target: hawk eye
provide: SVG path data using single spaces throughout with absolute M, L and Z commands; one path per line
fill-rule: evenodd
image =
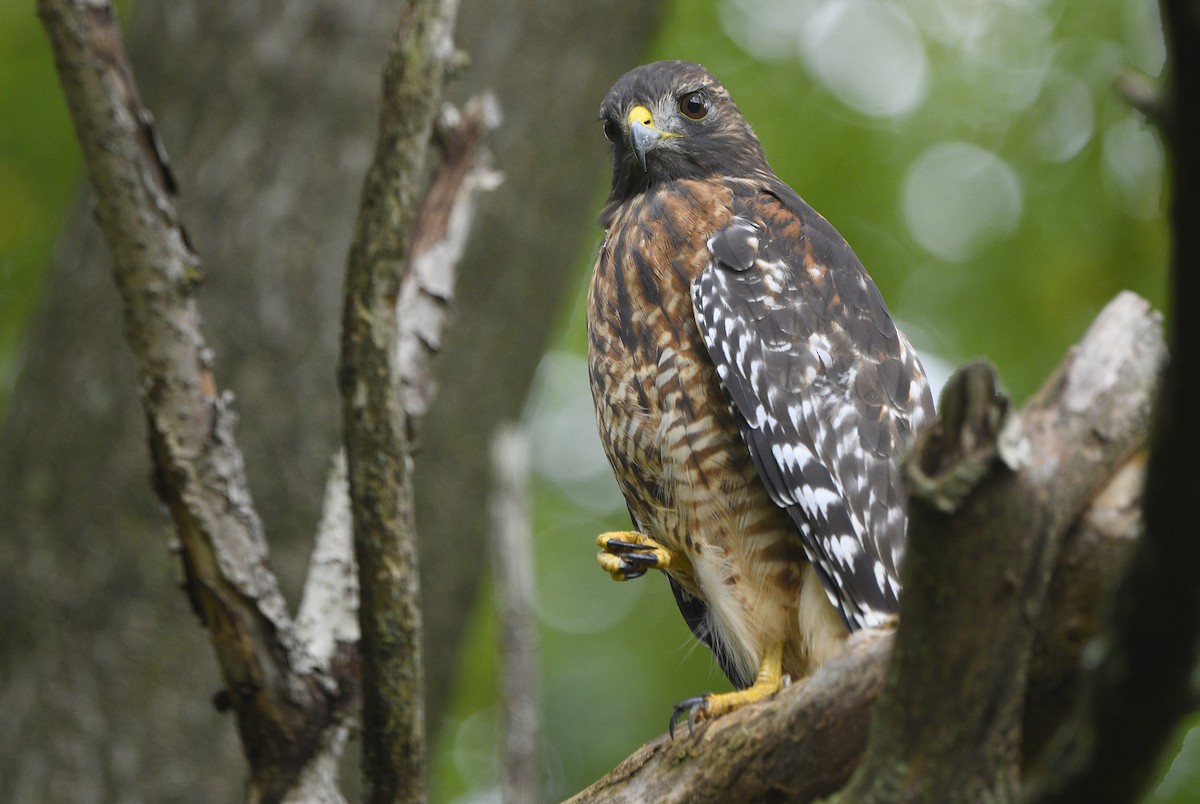
M 621 137 L 621 130 L 619 125 L 614 119 L 606 119 L 604 123 L 604 135 L 609 141 L 614 143 L 618 142 Z
M 704 96 L 700 91 L 693 91 L 682 96 L 679 100 L 679 109 L 682 114 L 692 120 L 698 120 L 703 118 L 707 115 L 709 108 L 708 102 Z

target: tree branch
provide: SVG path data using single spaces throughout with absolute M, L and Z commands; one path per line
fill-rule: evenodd
M 1081 657 L 1101 629 L 1109 598 L 1124 574 L 1143 530 L 1142 506 L 1146 453 L 1140 449 L 1118 470 L 1065 539 L 1041 615 L 1029 668 L 1029 683 L 1026 690 L 1022 753 L 1026 763 L 1024 778 L 1037 778 L 1036 769 L 1047 766 L 1044 749 L 1072 711 L 1082 673 Z
M 806 803 L 835 793 L 847 782 L 865 750 L 872 709 L 884 680 L 894 638 L 891 632 L 875 631 L 856 638 L 847 653 L 819 670 L 812 678 L 782 691 L 773 701 L 734 712 L 707 726 L 692 740 L 672 741 L 665 735 L 640 749 L 606 776 L 575 797 L 574 802 L 781 800 Z M 1100 605 L 1121 575 L 1140 529 L 1142 461 L 1134 458 L 1113 478 L 1067 537 L 1035 643 L 1025 717 L 1024 754 L 1034 756 L 1066 714 L 1084 644 L 1098 629 Z
M 339 378 L 343 402 L 346 451 L 356 559 L 359 565 L 364 745 L 363 767 L 368 801 L 423 801 L 425 755 L 420 603 L 411 482 L 410 425 L 402 397 L 398 352 L 400 336 L 397 307 L 413 265 L 419 199 L 424 188 L 427 152 L 447 72 L 458 58 L 450 37 L 457 3 L 452 0 L 408 0 L 384 70 L 382 112 L 374 160 L 366 178 L 355 236 L 348 262 Z
M 305 659 L 317 668 L 328 668 L 341 661 L 357 664 L 357 648 L 360 636 L 358 617 L 359 590 L 357 565 L 353 554 L 353 523 L 350 507 L 346 461 L 344 450 L 335 455 L 326 483 L 321 516 L 297 617 L 297 636 L 304 648 Z
M 114 273 L 123 301 L 126 337 L 138 362 L 158 492 L 171 511 L 180 540 L 187 592 L 210 631 L 226 685 L 219 702 L 234 710 L 251 770 L 251 800 L 338 801 L 336 763 L 349 735 L 360 690 L 357 678 L 357 588 L 351 544 L 346 462 L 336 460 L 298 622 L 293 624 L 268 562 L 266 542 L 247 487 L 241 454 L 234 441 L 230 395 L 218 392 L 194 299 L 201 268 L 174 209 L 175 182 L 129 70 L 112 7 L 105 2 L 47 0 L 39 4 L 96 191 L 99 217 L 114 258 Z M 489 119 L 484 102 L 470 104 L 464 116 L 447 109 L 438 136 L 445 159 L 419 212 L 414 205 L 423 184 L 423 157 L 446 66 L 456 59 L 448 34 L 453 3 L 408 10 L 385 76 L 386 95 L 393 104 L 385 109 L 379 160 L 365 191 L 364 216 L 352 263 L 380 270 L 373 291 L 399 280 L 399 267 L 410 252 L 416 267 L 397 291 L 365 297 L 391 300 L 382 326 L 394 326 L 398 298 L 409 323 L 398 331 L 412 343 L 401 379 L 386 374 L 397 390 L 402 379 L 423 410 L 432 388 L 426 377 L 468 229 L 473 191 L 495 182 L 477 157 Z M 419 705 L 415 696 L 387 699 L 415 717 L 413 730 L 400 734 L 396 744 L 420 747 Z M 420 765 L 387 778 L 421 789 Z M 388 361 L 404 348 L 396 335 L 379 343 Z M 417 413 L 406 412 L 396 446 L 407 461 L 403 437 Z M 419 642 L 404 658 L 419 683 Z M 404 586 L 416 570 L 385 577 Z M 359 364 L 352 361 L 342 378 L 354 380 Z M 403 493 L 384 502 L 412 505 Z M 405 60 L 417 45 L 426 58 Z M 402 589 L 415 606 L 416 586 Z M 363 311 L 352 296 L 347 310 Z
M 486 166 L 481 148 L 485 133 L 498 124 L 498 113 L 489 95 L 469 100 L 463 113 L 448 105 L 443 108 L 436 133 L 442 155 L 437 174 L 417 216 L 414 268 L 403 280 L 398 305 L 397 365 L 404 407 L 410 431 L 430 405 L 435 388 L 431 370 L 452 300 L 455 275 L 475 212 L 476 192 L 493 189 L 500 178 Z M 342 645 L 357 646 L 359 635 L 358 610 L 358 570 L 353 551 L 353 530 L 345 452 L 336 453 L 327 477 L 321 519 L 296 625 L 307 656 L 319 666 L 330 664 Z
M 442 161 L 418 212 L 411 268 L 402 284 L 397 313 L 399 324 L 396 359 L 401 387 L 401 401 L 409 423 L 409 436 L 417 442 L 416 427 L 435 397 L 434 360 L 441 350 L 443 335 L 454 296 L 457 268 L 466 247 L 475 211 L 474 193 L 495 189 L 503 178 L 491 170 L 480 157 L 484 134 L 500 124 L 500 110 L 490 92 L 468 99 L 461 113 L 449 103 L 443 107 L 433 133 Z
M 97 0 L 39 0 L 38 10 L 54 51 L 55 60 L 95 192 L 98 216 L 113 258 L 114 275 L 122 300 L 125 336 L 138 365 L 140 398 L 146 415 L 157 492 L 170 511 L 180 541 L 187 591 L 197 612 L 209 630 L 225 685 L 220 701 L 233 709 L 251 768 L 251 797 L 280 798 L 314 752 L 323 732 L 340 721 L 346 703 L 337 684 L 317 673 L 295 672 L 298 656 L 294 630 L 269 562 L 266 541 L 246 483 L 242 458 L 232 435 L 235 421 L 230 395 L 217 389 L 195 299 L 201 276 L 200 263 L 179 220 L 174 201 L 175 183 L 147 110 L 142 107 L 111 4 Z
M 450 105 L 443 108 L 436 135 L 443 156 L 438 171 L 418 213 L 414 247 L 414 269 L 405 276 L 399 298 L 397 354 L 399 381 L 410 432 L 432 400 L 431 366 L 452 298 L 455 272 L 473 219 L 477 191 L 492 189 L 499 178 L 486 166 L 481 149 L 485 133 L 499 122 L 491 99 L 487 96 L 469 101 L 462 115 Z M 350 667 L 347 682 L 360 676 L 359 641 L 359 580 L 353 541 L 353 527 L 345 452 L 336 453 L 327 478 L 321 518 L 297 620 L 298 637 L 310 666 L 327 674 L 340 667 Z
M 845 782 L 865 747 L 871 707 L 881 687 L 892 643 L 892 633 L 872 630 L 853 640 L 846 653 L 822 666 L 814 675 L 778 693 L 773 699 L 742 708 L 698 727 L 695 736 L 673 740 L 666 734 L 645 745 L 605 776 L 570 800 L 574 804 L 597 802 L 712 802 L 770 800 L 804 802 L 831 794 Z
M 575 799 L 579 801 L 783 799 L 804 801 L 838 792 L 857 764 L 859 770 L 840 798 L 858 802 L 891 790 L 899 801 L 913 794 L 905 772 L 920 762 L 922 774 L 950 783 L 941 763 L 964 762 L 973 777 L 991 783 L 1001 776 L 1015 777 L 1017 757 L 1031 754 L 1061 722 L 1065 706 L 1022 709 L 1027 667 L 1030 702 L 1048 700 L 1071 685 L 1083 644 L 1095 629 L 1097 603 L 1116 577 L 1132 544 L 1127 531 L 1136 531 L 1140 461 L 1120 462 L 1146 436 L 1149 402 L 1163 355 L 1158 319 L 1139 298 L 1123 293 L 1108 307 L 1018 419 L 1029 449 L 1026 466 L 1014 473 L 992 460 L 952 515 L 936 513 L 928 505 L 918 514 L 925 529 L 931 517 L 951 519 L 964 528 L 938 540 L 926 529 L 908 549 L 904 600 L 924 598 L 934 588 L 954 605 L 937 612 L 903 610 L 892 668 L 887 667 L 893 635 L 878 632 L 853 639 L 850 651 L 770 702 L 746 708 L 704 725 L 694 740 L 655 740 Z M 1028 538 L 1018 528 L 1024 522 L 1046 541 L 1060 540 L 1062 551 L 1036 553 L 1046 568 L 1027 556 L 1025 575 L 1005 574 L 1014 542 Z M 930 723 L 908 721 L 914 698 L 935 695 L 951 702 L 928 701 Z M 962 454 L 995 453 L 1002 422 L 992 418 L 989 436 Z M 1023 650 L 1028 658 L 1008 677 L 999 670 L 1009 650 Z M 929 572 L 958 572 L 950 580 L 918 578 L 912 571 L 914 557 Z M 977 656 L 949 649 L 949 639 L 969 639 Z M 961 780 L 939 790 L 981 790 L 980 783 Z M 885 682 L 892 701 L 881 701 L 872 721 L 872 707 Z M 956 739 L 983 753 L 962 759 Z M 985 587 L 997 599 L 979 602 L 976 587 Z M 1049 602 L 1047 608 L 1026 605 L 1036 593 Z M 937 647 L 936 656 L 914 657 L 926 644 Z M 1013 632 L 1027 647 L 999 641 Z M 975 535 L 963 521 L 978 516 Z M 939 640 L 912 647 L 916 636 Z M 868 725 L 873 752 L 860 759 L 867 744 Z M 972 633 L 945 635 L 958 627 Z M 880 767 L 891 755 L 894 768 Z M 995 743 L 1008 746 L 1002 757 Z M 913 679 L 913 666 L 925 675 Z
M 501 733 L 503 766 L 503 802 L 537 801 L 540 797 L 539 748 L 540 722 L 537 632 L 534 598 L 534 554 L 528 505 L 528 437 L 514 424 L 499 428 L 493 438 L 492 455 L 495 479 L 490 501 L 493 523 L 490 545 L 499 628 Z

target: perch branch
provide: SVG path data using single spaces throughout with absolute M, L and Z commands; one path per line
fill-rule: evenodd
M 891 632 L 874 632 L 856 639 L 848 652 L 818 671 L 811 679 L 782 691 L 770 704 L 761 704 L 726 715 L 691 741 L 672 741 L 665 735 L 641 748 L 610 773 L 576 797 L 574 802 L 597 802 L 770 800 L 811 801 L 834 794 L 849 778 L 865 749 L 872 708 L 882 686 L 893 639 Z M 1067 537 L 1035 645 L 1025 723 L 1025 751 L 1032 756 L 1061 722 L 1068 700 L 1062 691 L 1072 689 L 1084 643 L 1096 632 L 1100 603 L 1116 582 L 1133 547 L 1132 535 L 1140 530 L 1142 461 L 1134 458 L 1095 500 L 1079 524 Z
M 866 745 L 870 709 L 881 687 L 892 642 L 892 633 L 874 630 L 854 640 L 846 653 L 827 663 L 811 677 L 784 690 L 770 700 L 745 707 L 701 726 L 694 737 L 672 740 L 666 734 L 642 747 L 600 780 L 571 799 L 572 804 L 590 804 L 594 802 L 645 802 L 713 804 L 731 801 L 773 800 L 799 802 L 811 801 L 834 792 L 845 782 Z
M 1035 568 L 1022 577 L 993 578 L 1009 558 L 989 552 L 977 552 L 945 593 L 948 600 L 971 599 L 975 585 L 993 580 L 1008 599 L 988 604 L 986 619 L 977 610 L 958 612 L 972 642 L 981 669 L 1007 648 L 973 634 L 1012 624 L 989 622 L 1000 609 L 1013 608 L 1030 626 L 1029 703 L 1051 700 L 1072 682 L 1082 645 L 1094 632 L 1098 602 L 1117 576 L 1132 545 L 1128 532 L 1137 530 L 1140 457 L 1121 462 L 1146 436 L 1149 402 L 1163 355 L 1158 319 L 1139 298 L 1123 293 L 1106 309 L 1018 419 L 1029 449 L 1018 473 L 993 464 L 951 516 L 961 518 L 984 500 L 1006 489 L 1011 496 L 990 506 L 994 528 L 1005 528 L 1034 516 L 1029 509 L 1052 505 L 1058 510 L 1038 514 L 1041 529 L 1066 529 L 1056 556 L 1041 554 L 1053 569 L 1044 611 L 1023 605 Z M 863 759 L 869 726 L 872 741 L 879 740 L 880 719 L 904 716 L 904 698 L 888 704 L 898 710 L 871 722 L 873 705 L 887 674 L 902 673 L 903 658 L 887 669 L 894 636 L 886 632 L 855 637 L 849 652 L 770 701 L 738 711 L 703 726 L 694 740 L 657 739 L 578 796 L 576 801 L 721 801 L 736 797 L 805 801 L 836 793 Z M 953 706 L 938 704 L 933 711 L 949 719 L 949 729 L 998 723 L 999 717 L 970 719 L 981 698 L 1005 694 L 1013 724 L 999 731 L 1015 758 L 1043 744 L 1063 717 L 1063 707 L 1030 707 L 1022 729 L 1022 695 L 961 683 L 976 672 L 974 667 L 927 693 L 958 699 Z M 935 741 L 919 723 L 900 738 L 952 754 L 960 750 L 952 742 Z M 929 674 L 942 678 L 937 662 L 967 661 L 960 651 L 935 642 L 940 649 Z M 963 759 L 975 772 L 1002 764 L 1006 774 L 1016 771 L 986 755 Z M 1006 433 L 1004 453 L 1022 445 L 1013 428 L 992 427 L 993 437 Z M 843 793 L 844 800 L 861 800 L 879 790 L 868 790 L 861 799 L 852 788 Z M 990 437 L 967 453 L 997 446 Z M 900 641 L 910 621 L 903 619 L 894 640 Z M 893 789 L 902 787 L 896 777 L 883 771 Z M 926 689 L 924 679 L 907 680 L 916 689 Z M 894 733 L 897 726 L 884 720 L 883 733 Z M 965 531 L 955 532 L 954 539 L 976 538 Z M 906 584 L 906 601 L 913 592 L 915 580 Z M 879 746 L 874 761 L 881 760 L 886 746 Z
M 966 381 L 948 384 L 937 422 L 917 437 L 905 474 L 958 475 L 964 466 L 988 467 L 959 508 L 947 509 L 917 487 L 912 487 L 908 544 L 903 572 L 904 588 L 894 655 L 887 683 L 874 713 L 870 744 L 862 763 L 843 794 L 846 801 L 911 801 L 936 796 L 945 801 L 1011 800 L 1019 791 L 1024 695 L 1035 630 L 1063 537 L 1095 493 L 1146 437 L 1152 396 L 1164 356 L 1159 318 L 1140 297 L 1123 292 L 1103 310 L 1080 343 L 1017 417 L 1005 426 L 1003 404 L 976 365 L 957 375 Z

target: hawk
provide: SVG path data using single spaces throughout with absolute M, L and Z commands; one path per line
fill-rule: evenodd
M 597 256 L 587 304 L 590 382 L 601 440 L 627 504 L 635 530 L 599 535 L 599 563 L 616 581 L 636 578 L 652 568 L 665 572 L 685 622 L 712 653 L 738 691 L 690 698 L 676 706 L 670 722 L 711 718 L 776 692 L 788 677 L 801 679 L 840 651 L 850 631 L 885 623 L 897 609 L 907 516 L 898 458 L 933 408 L 929 383 L 915 351 L 894 323 L 872 279 L 839 233 L 771 171 L 756 137 L 724 87 L 698 64 L 670 60 L 637 67 L 616 81 L 599 112 L 614 160 L 611 193 L 599 219 L 606 232 Z

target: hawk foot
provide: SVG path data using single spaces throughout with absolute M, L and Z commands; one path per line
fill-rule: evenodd
M 684 700 L 675 705 L 669 724 L 669 735 L 674 739 L 676 725 L 681 722 L 686 714 L 689 736 L 694 736 L 694 726 L 698 721 L 715 718 L 751 703 L 762 700 L 779 691 L 785 685 L 782 673 L 782 642 L 768 648 L 761 661 L 755 682 L 748 688 L 729 693 L 705 695 Z
M 686 714 L 689 737 L 694 737 L 694 727 L 696 722 L 706 717 L 710 699 L 721 697 L 710 693 L 700 696 L 686 699 L 675 704 L 673 712 L 669 722 L 669 735 L 674 741 L 676 725 L 681 722 L 681 718 Z
M 650 538 L 638 532 L 627 531 L 602 533 L 596 538 L 601 550 L 596 557 L 603 570 L 611 575 L 614 580 L 623 581 L 640 577 L 649 569 L 665 570 L 678 560 L 678 554 L 666 549 Z

